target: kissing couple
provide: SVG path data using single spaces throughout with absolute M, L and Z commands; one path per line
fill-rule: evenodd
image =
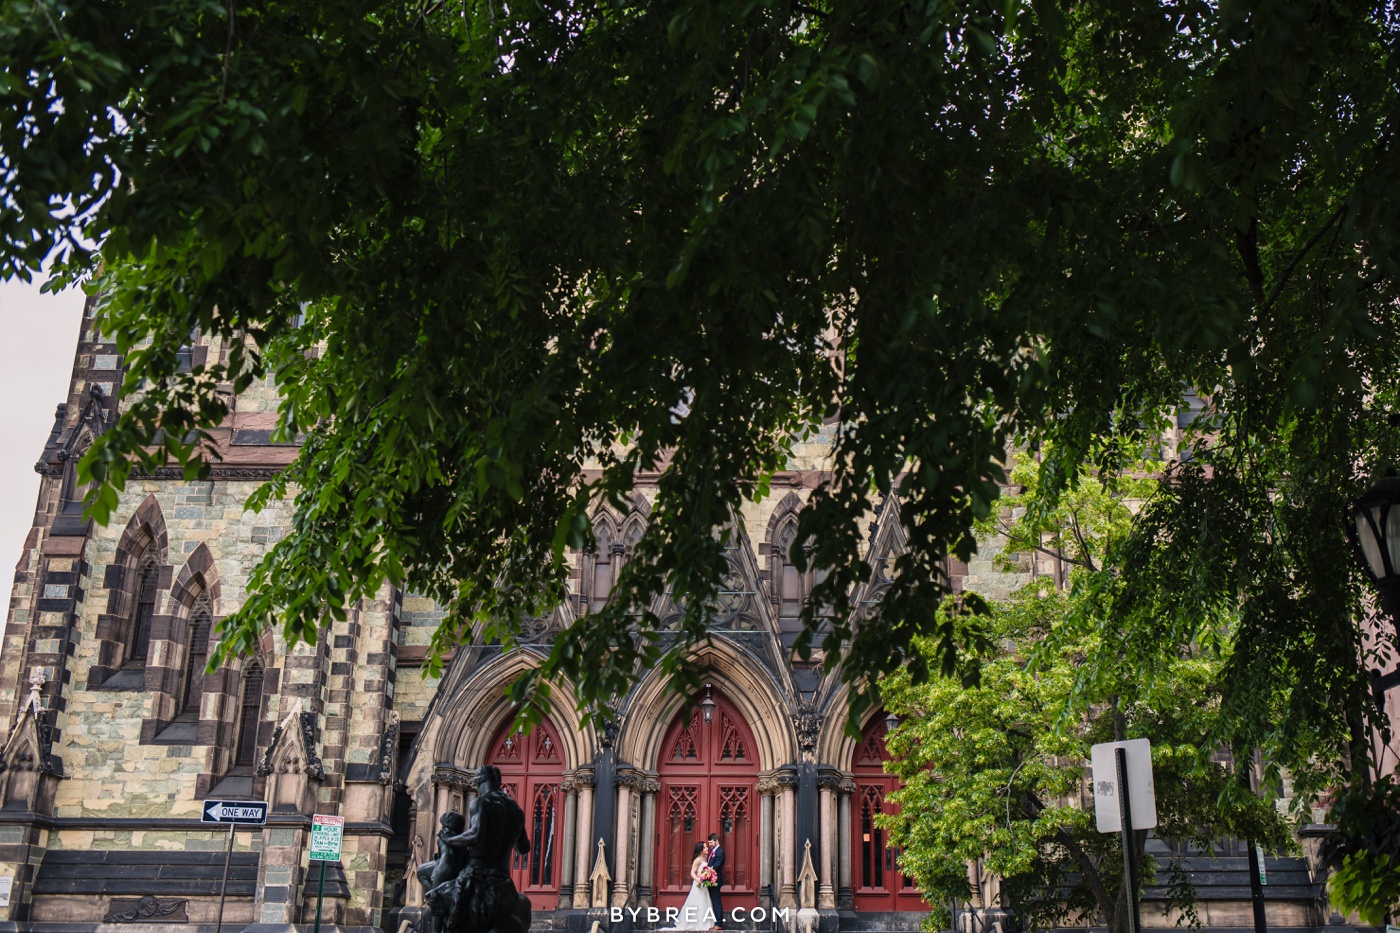
M 711 833 L 707 841 L 695 842 L 691 870 L 692 886 L 679 912 L 675 926 L 662 928 L 669 931 L 705 931 L 722 929 L 723 911 L 720 889 L 723 883 L 722 869 L 726 858 L 717 833 Z

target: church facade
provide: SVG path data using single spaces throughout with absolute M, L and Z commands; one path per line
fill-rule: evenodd
M 112 424 L 121 403 L 122 360 L 93 328 L 90 304 L 78 344 L 70 389 L 39 461 L 42 491 L 16 575 L 0 657 L 0 715 L 5 723 L 0 782 L 0 929 L 107 930 L 110 924 L 156 924 L 183 930 L 227 930 L 290 930 L 313 919 L 319 878 L 307 855 L 312 814 L 344 817 L 344 851 L 324 882 L 324 923 L 346 931 L 398 930 L 422 905 L 411 868 L 434 855 L 438 819 L 471 804 L 476 766 L 494 763 L 526 815 L 532 850 L 515 860 L 515 883 L 532 901 L 538 926 L 586 930 L 591 910 L 621 908 L 627 925 L 648 926 L 646 909 L 678 906 L 685 897 L 692 844 L 715 831 L 727 851 L 725 905 L 740 926 L 793 928 L 785 912 L 812 906 L 824 929 L 915 929 L 928 911 L 875 821 L 897 784 L 883 771 L 885 713 L 873 711 L 856 738 L 845 731 L 846 695 L 819 667 L 792 663 L 790 650 L 809 583 L 788 558 L 799 509 L 823 475 L 823 438 L 798 452 L 766 501 L 747 505 L 728 549 L 730 572 L 714 612 L 712 638 L 693 655 L 705 685 L 694 697 L 677 696 L 658 673 L 642 676 L 600 732 L 565 700 L 530 734 L 515 733 L 506 689 L 557 632 L 606 599 L 649 516 L 645 486 L 622 513 L 603 508 L 595 516 L 596 549 L 576 556 L 571 597 L 508 652 L 492 645 L 459 647 L 438 680 L 422 674 L 427 645 L 441 613 L 430 600 L 389 588 L 327 628 L 316 645 L 287 650 L 269 634 L 256 656 L 204 675 L 212 625 L 241 605 L 251 567 L 289 527 L 289 504 L 245 513 L 245 497 L 294 458 L 295 448 L 270 443 L 277 398 L 270 382 L 239 395 L 217 436 L 222 456 L 207 481 L 187 482 L 175 470 L 132 479 L 109 527 L 84 522 L 74 465 L 92 439 Z M 264 799 L 271 807 L 267 825 L 234 833 L 224 903 L 219 907 L 227 832 L 201 822 L 201 800 Z M 994 539 L 968 564 L 948 563 L 955 586 L 1002 597 L 1038 570 L 1028 562 L 1017 574 L 996 569 Z M 1310 876 L 1269 902 L 1274 925 L 1303 928 L 1319 925 Z M 881 567 L 903 544 L 896 500 L 870 520 L 871 565 Z M 995 883 L 973 869 L 974 891 L 962 924 L 972 933 L 995 899 Z M 1220 898 L 1212 927 L 1248 926 L 1248 906 L 1236 892 Z M 852 599 L 873 604 L 885 582 L 878 572 Z M 187 351 L 194 365 L 220 348 L 198 343 Z

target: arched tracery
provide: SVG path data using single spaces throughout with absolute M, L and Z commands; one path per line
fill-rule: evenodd
M 503 789 L 525 810 L 527 832 L 530 839 L 530 850 L 526 855 L 514 854 L 512 864 L 512 876 L 518 890 L 527 895 L 536 909 L 551 909 L 557 906 L 560 884 L 563 826 L 563 794 L 561 788 L 564 771 L 564 751 L 557 731 L 551 721 L 547 718 L 527 735 L 514 730 L 512 720 L 507 720 L 492 741 L 489 762 L 501 769 Z

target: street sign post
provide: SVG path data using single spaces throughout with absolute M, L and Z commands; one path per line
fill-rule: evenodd
M 1135 830 L 1154 828 L 1157 824 L 1150 744 L 1147 738 L 1094 745 L 1091 750 L 1092 777 L 1094 789 L 1096 826 L 1099 832 L 1121 832 L 1124 867 L 1124 883 L 1129 895 L 1129 933 L 1141 933 L 1139 910 L 1137 853 L 1133 834 Z
M 203 801 L 201 812 L 201 822 L 228 826 L 228 836 L 225 862 L 221 883 L 215 933 L 221 933 L 224 906 L 235 831 L 238 825 L 265 825 L 269 805 L 262 801 L 229 801 L 212 799 Z
M 344 817 L 317 814 L 312 816 L 309 856 L 311 860 L 321 862 L 314 930 L 314 933 L 320 933 L 325 876 L 327 862 L 340 860 L 341 856 L 344 821 Z

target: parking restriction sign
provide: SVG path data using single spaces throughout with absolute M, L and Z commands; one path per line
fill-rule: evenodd
M 313 815 L 311 829 L 309 858 L 313 860 L 326 861 L 337 861 L 341 858 L 342 838 L 344 823 L 344 817 L 325 815 Z

